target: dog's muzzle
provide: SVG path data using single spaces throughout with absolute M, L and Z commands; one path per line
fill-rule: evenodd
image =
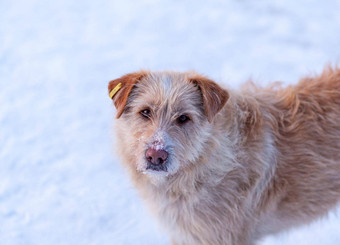
M 151 147 L 147 149 L 145 153 L 145 157 L 147 162 L 147 168 L 146 166 L 147 171 L 149 169 L 157 171 L 167 171 L 166 162 L 168 158 L 168 152 L 163 149 L 158 149 Z

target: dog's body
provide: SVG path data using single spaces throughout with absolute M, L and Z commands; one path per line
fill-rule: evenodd
M 130 74 L 109 83 L 109 92 L 121 83 L 118 93 L 111 95 L 118 110 L 116 127 L 117 131 L 119 154 L 130 174 L 135 186 L 165 229 L 169 231 L 173 244 L 220 244 L 241 245 L 252 244 L 263 235 L 280 231 L 293 226 L 306 223 L 327 213 L 340 199 L 340 70 L 328 68 L 320 77 L 302 79 L 297 85 L 283 89 L 278 87 L 258 88 L 249 84 L 239 91 L 226 91 L 210 80 L 196 74 L 167 72 L 159 73 L 142 72 Z

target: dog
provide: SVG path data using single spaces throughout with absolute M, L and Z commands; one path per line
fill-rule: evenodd
M 143 71 L 131 73 L 109 82 L 108 89 L 117 111 L 115 125 L 118 142 L 118 153 L 131 178 L 134 185 L 163 228 L 169 233 L 172 243 L 177 245 L 206 244 L 249 245 L 266 235 L 307 223 L 328 213 L 340 201 L 340 69 L 327 67 L 321 75 L 301 79 L 298 84 L 285 87 L 279 84 L 259 88 L 250 81 L 236 90 L 226 89 L 210 79 L 194 72 L 157 72 Z

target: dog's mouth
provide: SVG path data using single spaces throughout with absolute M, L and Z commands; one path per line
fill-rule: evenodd
M 160 172 L 164 171 L 162 172 L 168 172 L 168 170 L 166 162 L 161 164 L 156 164 L 148 162 L 147 163 L 146 170 L 151 170 Z

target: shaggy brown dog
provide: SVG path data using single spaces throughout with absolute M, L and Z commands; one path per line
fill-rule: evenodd
M 340 199 L 340 69 L 327 68 L 320 76 L 302 79 L 297 85 L 284 88 L 277 86 L 266 88 L 259 88 L 249 83 L 238 91 L 226 90 L 207 78 L 194 73 L 158 72 L 139 72 L 126 75 L 109 83 L 109 91 L 117 111 L 117 120 L 116 124 L 119 154 L 123 163 L 127 168 L 134 184 L 151 210 L 158 218 L 163 227 L 168 231 L 174 244 L 216 244 L 239 245 L 251 244 L 264 235 L 277 232 L 290 227 L 306 223 L 327 213 Z

